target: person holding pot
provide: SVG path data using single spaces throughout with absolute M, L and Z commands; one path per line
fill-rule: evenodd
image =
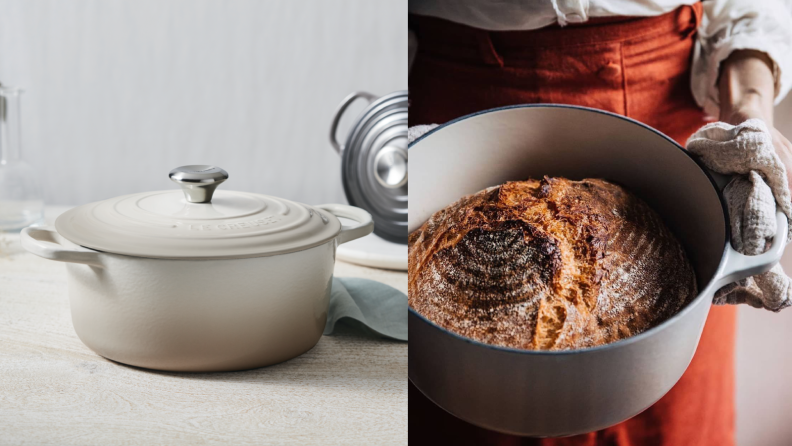
M 409 126 L 440 124 L 480 110 L 525 103 L 560 103 L 597 108 L 624 115 L 654 127 L 684 146 L 690 136 L 714 118 L 737 127 L 751 119 L 763 120 L 776 154 L 786 167 L 788 184 L 792 170 L 792 144 L 773 127 L 773 106 L 785 96 L 792 83 L 792 14 L 781 1 L 721 0 L 699 2 L 687 0 L 644 0 L 635 2 L 620 0 L 512 0 L 494 3 L 470 0 L 410 0 L 410 95 Z M 560 439 L 521 439 L 480 429 L 445 414 L 410 384 L 410 429 L 416 440 L 473 443 L 568 445 L 725 445 L 734 444 L 734 355 L 736 307 L 718 306 L 711 309 L 697 352 L 685 374 L 669 393 L 643 413 L 619 425 L 585 435 Z M 723 302 L 738 302 L 748 300 L 736 289 Z M 780 305 L 769 309 L 778 310 L 790 303 L 783 295 Z

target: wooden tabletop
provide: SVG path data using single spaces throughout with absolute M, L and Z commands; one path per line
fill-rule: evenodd
M 21 248 L 17 234 L 0 234 L 0 444 L 104 445 L 159 444 L 177 445 L 252 444 L 407 444 L 407 344 L 369 337 L 341 325 L 333 336 L 326 336 L 308 353 L 281 364 L 243 372 L 195 374 L 152 371 L 119 364 L 98 356 L 78 340 L 71 323 L 64 264 L 35 257 Z M 335 270 L 337 276 L 372 278 L 406 292 L 406 273 L 360 267 L 338 261 Z

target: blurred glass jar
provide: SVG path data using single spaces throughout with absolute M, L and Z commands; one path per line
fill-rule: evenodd
M 35 173 L 31 167 L 23 160 L 21 151 L 20 102 L 21 89 L 0 85 L 0 231 L 14 232 L 43 221 L 43 202 Z

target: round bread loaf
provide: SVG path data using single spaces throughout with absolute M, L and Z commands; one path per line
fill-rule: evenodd
M 695 275 L 682 247 L 658 215 L 647 204 L 620 186 L 598 179 L 578 181 L 546 177 L 540 181 L 510 182 L 466 197 L 436 213 L 421 228 L 409 235 L 409 305 L 432 322 L 453 332 L 485 343 L 532 350 L 561 350 L 597 346 L 635 335 L 660 323 L 677 312 L 696 295 Z

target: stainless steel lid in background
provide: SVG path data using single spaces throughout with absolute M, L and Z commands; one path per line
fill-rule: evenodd
M 369 93 L 357 92 L 350 95 L 341 102 L 331 126 L 330 142 L 342 156 L 342 174 L 343 184 L 349 204 L 365 209 L 372 214 L 375 224 L 374 233 L 384 239 L 393 242 L 407 244 L 408 166 L 407 136 L 408 100 L 407 91 L 397 91 L 379 98 Z M 348 134 L 344 146 L 338 143 L 335 136 L 340 119 L 348 106 L 359 98 L 367 99 L 370 103 L 357 119 Z

